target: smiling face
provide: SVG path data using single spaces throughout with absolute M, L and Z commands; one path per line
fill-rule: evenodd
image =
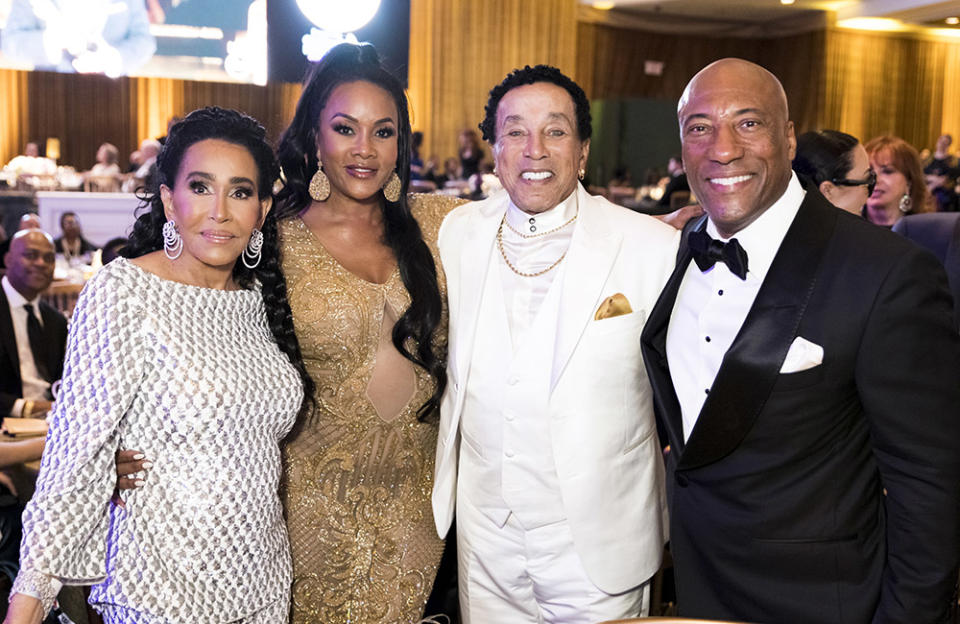
M 247 244 L 254 228 L 260 227 L 271 205 L 271 199 L 259 200 L 257 182 L 259 174 L 254 158 L 245 147 L 218 139 L 206 139 L 193 144 L 185 151 L 179 166 L 173 188 L 161 185 L 161 197 L 167 219 L 175 222 L 183 242 L 183 252 L 175 262 L 186 271 L 196 274 L 211 271 L 231 271 L 238 258 Z
M 345 199 L 362 202 L 380 198 L 378 194 L 396 168 L 398 152 L 398 109 L 391 95 L 381 87 L 366 81 L 356 81 L 339 85 L 332 92 L 320 115 L 317 130 L 317 155 L 330 182 L 332 200 Z
M 47 289 L 52 281 L 55 267 L 55 250 L 53 244 L 47 235 L 38 228 L 18 232 L 11 241 L 9 250 L 5 257 L 5 262 L 7 269 L 7 277 L 13 287 L 28 300 L 32 300 L 41 292 Z
M 783 194 L 789 182 L 796 145 L 792 122 L 788 121 L 786 100 L 782 88 L 776 78 L 758 66 L 738 59 L 725 59 L 708 66 L 693 78 L 682 96 L 678 113 L 681 133 L 683 163 L 691 188 L 722 236 L 729 237 L 750 224 Z
M 582 141 L 578 137 L 574 100 L 565 89 L 552 83 L 539 82 L 514 88 L 507 92 L 498 104 L 496 118 L 496 136 L 493 152 L 498 177 L 515 205 L 523 211 L 533 214 L 544 212 L 558 205 L 576 189 L 579 170 L 586 166 L 590 140 Z

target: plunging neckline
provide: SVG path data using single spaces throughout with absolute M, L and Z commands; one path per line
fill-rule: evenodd
M 303 220 L 301 215 L 297 215 L 297 220 L 299 224 L 305 231 L 314 247 L 321 251 L 323 255 L 327 256 L 342 272 L 350 276 L 356 280 L 368 285 L 383 288 L 389 286 L 399 275 L 399 266 L 395 261 L 393 269 L 384 282 L 378 282 L 366 279 L 346 268 L 343 264 L 323 243 L 308 225 Z

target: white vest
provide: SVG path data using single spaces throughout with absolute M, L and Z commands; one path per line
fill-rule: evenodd
M 524 528 L 530 529 L 563 520 L 565 516 L 553 453 L 548 405 L 563 272 L 554 279 L 529 331 L 523 336 L 511 336 L 500 275 L 499 255 L 490 258 L 479 312 L 477 330 L 461 423 L 461 434 L 458 496 L 463 496 L 501 527 L 512 512 Z

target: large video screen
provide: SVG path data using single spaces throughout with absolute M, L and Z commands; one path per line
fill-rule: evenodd
M 33 70 L 104 74 L 113 77 L 127 75 L 263 84 L 267 83 L 267 0 L 0 0 L 0 67 Z

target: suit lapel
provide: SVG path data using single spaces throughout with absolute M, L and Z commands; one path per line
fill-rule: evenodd
M 2 340 L 3 349 L 7 356 L 10 362 L 11 368 L 17 374 L 18 384 L 22 383 L 20 380 L 20 369 L 16 338 L 12 321 L 8 300 L 4 291 L 0 287 L 0 340 Z
M 594 201 L 578 183 L 578 224 L 573 236 L 566 256 L 560 300 L 560 314 L 551 380 L 551 391 L 561 376 L 580 338 L 601 302 L 602 290 L 619 251 L 623 236 L 611 229 L 595 210 Z
M 472 354 L 481 299 L 487 277 L 490 257 L 494 250 L 497 232 L 506 209 L 508 199 L 506 193 L 501 193 L 485 202 L 473 217 L 469 226 L 469 235 L 463 240 L 459 258 L 460 266 L 459 310 L 460 321 L 455 342 L 456 353 L 453 355 L 459 381 L 464 387 Z
M 828 204 L 813 187 L 808 187 L 806 196 L 776 255 L 745 321 L 724 358 L 710 392 L 679 461 L 678 469 L 690 469 L 719 460 L 734 450 L 747 434 L 766 403 L 791 343 L 798 334 L 799 325 L 818 277 L 821 259 L 836 225 L 837 209 Z
M 666 349 L 666 340 L 669 323 L 681 283 L 691 260 L 691 255 L 686 245 L 686 239 L 690 231 L 698 231 L 704 229 L 706 222 L 706 215 L 694 221 L 692 226 L 684 228 L 677 259 L 676 267 L 653 308 L 642 333 L 642 349 L 656 404 L 661 423 L 667 430 L 670 444 L 675 451 L 680 452 L 684 446 L 684 440 L 681 409 L 670 374 Z

